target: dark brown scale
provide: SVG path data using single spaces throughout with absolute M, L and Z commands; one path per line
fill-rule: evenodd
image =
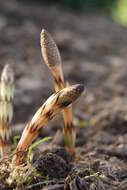
M 62 84 L 63 83 L 61 83 L 57 80 L 55 78 L 55 85 L 59 87 L 60 89 Z
M 72 125 L 72 121 L 71 123 L 67 124 L 67 128 L 72 129 L 74 128 L 73 123 Z
M 68 99 L 67 101 L 62 102 L 59 104 L 60 108 L 63 108 L 67 106 L 71 103 Z
M 7 123 L 9 123 L 9 118 L 8 114 L 6 119 Z
M 56 86 L 60 89 L 61 88 L 61 84 L 59 83 L 55 83 Z
M 57 102 L 56 100 L 57 105 L 61 108 L 63 108 L 69 105 L 71 102 L 72 101 L 68 100 L 58 102 L 59 98 L 57 98 Z M 60 90 L 59 92 L 57 92 L 58 97 L 59 97 L 63 94 L 62 93 Z
M 44 104 L 41 111 L 41 113 L 42 115 L 44 110 L 46 106 L 46 105 Z
M 10 145 L 10 141 L 8 141 L 5 139 L 6 140 L 0 139 L 0 144 L 1 146 L 5 146 Z
M 1 138 L 2 141 L 4 145 L 10 144 L 11 140 L 8 139 L 6 133 L 4 139 Z
M 37 131 L 38 125 L 37 127 L 34 123 L 33 125 L 30 125 L 29 129 L 30 133 L 35 133 Z
M 8 101 L 8 97 L 5 97 L 5 101 L 8 103 L 12 102 L 13 104 L 13 99 L 11 97 Z
M 59 99 L 60 93 L 58 91 L 56 101 L 55 103 L 56 105 Z
M 58 82 L 63 84 L 65 82 L 61 79 L 60 75 L 58 78 Z
M 26 128 L 28 129 L 25 129 L 31 133 L 34 133 L 35 129 L 36 131 L 36 127 L 33 123 L 33 125 L 30 125 L 30 123 L 28 123 Z
M 49 119 L 50 121 L 53 117 L 53 110 L 48 111 L 46 114 L 45 112 L 45 117 Z
M 61 91 L 59 91 L 54 94 L 57 95 L 59 97 L 60 97 L 61 93 L 62 95 Z M 58 101 L 59 98 L 57 100 Z
M 72 124 L 73 123 L 66 123 L 68 124 L 64 125 L 64 129 L 65 133 L 69 133 L 67 132 L 72 133 L 72 129 L 74 128 Z
M 30 127 L 29 123 L 28 123 L 26 127 L 26 129 L 28 132 Z
M 68 130 L 69 129 L 65 128 L 65 124 L 64 123 L 64 128 L 63 129 L 66 134 L 68 131 Z
M 8 131 L 10 128 L 9 122 L 6 122 L 5 126 Z
M 62 86 L 61 85 L 63 86 L 64 82 L 59 75 L 58 79 L 54 78 L 55 82 L 58 86 Z
M 74 129 L 73 125 L 69 125 L 71 126 L 67 126 L 68 131 L 71 135 L 72 131 L 73 127 Z
M 21 151 L 20 147 L 18 148 L 16 148 L 16 155 L 19 159 L 18 160 L 18 165 L 21 165 L 22 164 L 24 159 L 25 159 L 26 151 Z

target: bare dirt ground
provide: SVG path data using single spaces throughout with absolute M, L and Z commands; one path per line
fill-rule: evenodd
M 40 48 L 40 33 L 42 28 L 46 29 L 51 33 L 57 44 L 60 50 L 63 62 L 63 66 L 65 77 L 71 84 L 82 83 L 86 84 L 86 91 L 73 107 L 74 117 L 77 133 L 77 141 L 76 146 L 77 158 L 73 163 L 69 163 L 64 149 L 52 148 L 51 152 L 44 153 L 38 168 L 43 170 L 44 176 L 48 176 L 48 190 L 55 190 L 123 190 L 127 190 L 127 87 L 127 29 L 118 25 L 107 14 L 87 13 L 75 13 L 51 6 L 43 6 L 45 5 L 27 3 L 19 1 L 15 2 L 4 1 L 0 3 L 0 69 L 2 69 L 4 64 L 9 63 L 14 67 L 16 78 L 15 105 L 15 116 L 13 124 L 14 134 L 20 134 L 25 124 L 37 109 L 48 96 L 54 92 L 53 81 L 52 76 L 42 60 Z M 57 131 L 62 129 L 63 121 L 59 117 L 52 122 L 41 132 L 40 137 L 49 136 L 55 136 L 53 143 L 62 146 L 61 133 Z M 19 189 L 46 189 L 46 177 Z M 43 144 L 39 149 L 44 149 Z

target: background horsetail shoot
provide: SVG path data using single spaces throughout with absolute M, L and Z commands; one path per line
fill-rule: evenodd
M 11 123 L 13 116 L 13 106 L 14 88 L 14 74 L 12 69 L 10 65 L 6 64 L 8 65 L 5 65 L 1 75 L 0 92 L 0 147 L 1 157 L 5 156 L 6 155 L 10 152 L 11 148 L 12 132 L 11 127 Z

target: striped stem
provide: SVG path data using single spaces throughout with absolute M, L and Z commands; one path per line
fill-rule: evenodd
M 10 125 L 12 120 L 13 114 L 13 105 L 14 87 L 14 74 L 12 68 L 7 63 L 4 68 L 2 72 L 1 78 L 0 93 L 0 147 L 1 157 L 5 156 L 6 155 L 10 152 L 11 146 L 11 139 L 12 133 Z
M 41 33 L 41 49 L 43 58 L 46 64 L 50 70 L 53 75 L 55 83 L 55 91 L 57 92 L 62 89 L 66 87 L 67 87 L 67 83 L 65 82 L 62 68 L 62 64 L 61 57 L 59 51 L 55 42 L 51 36 L 47 31 L 43 29 Z M 63 130 L 63 136 L 65 143 L 66 148 L 69 154 L 71 155 L 74 153 L 75 141 L 76 135 L 72 121 L 72 107 L 71 105 L 64 109 L 63 110 L 64 127 Z
M 47 123 L 55 117 L 55 115 L 78 98 L 83 91 L 85 86 L 79 84 L 75 85 L 65 88 L 49 97 L 45 103 L 39 108 L 35 114 L 32 119 L 26 126 L 23 132 L 20 140 L 18 144 L 16 149 L 16 153 L 14 157 L 13 158 L 13 164 L 15 165 L 21 165 L 25 157 L 25 153 L 32 142 L 38 135 L 40 128 L 44 127 Z

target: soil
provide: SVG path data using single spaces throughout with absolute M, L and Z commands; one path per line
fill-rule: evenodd
M 53 142 L 42 145 L 34 152 L 33 161 L 33 166 L 40 175 L 32 176 L 32 181 L 28 184 L 25 183 L 24 187 L 14 185 L 7 187 L 0 184 L 0 189 L 21 189 L 66 190 L 127 190 L 127 92 L 126 88 L 127 84 L 127 28 L 121 26 L 114 22 L 110 16 L 104 13 L 84 13 L 74 12 L 54 6 L 47 6 L 40 3 L 34 3 L 22 1 L 0 1 L 0 71 L 7 62 L 12 65 L 15 72 L 16 84 L 14 108 L 13 134 L 20 135 L 26 123 L 32 116 L 37 109 L 54 91 L 53 79 L 48 69 L 42 60 L 40 48 L 40 33 L 42 28 L 46 29 L 51 33 L 57 44 L 61 53 L 65 77 L 70 84 L 83 83 L 87 86 L 85 92 L 73 106 L 74 123 L 77 132 L 76 149 L 76 159 L 71 162 L 63 146 L 62 133 L 63 122 L 61 117 L 58 117 L 41 131 L 39 138 L 47 136 L 54 136 Z M 4 180 L 8 177 L 4 171 Z M 6 166 L 9 171 L 9 166 L 7 161 Z

